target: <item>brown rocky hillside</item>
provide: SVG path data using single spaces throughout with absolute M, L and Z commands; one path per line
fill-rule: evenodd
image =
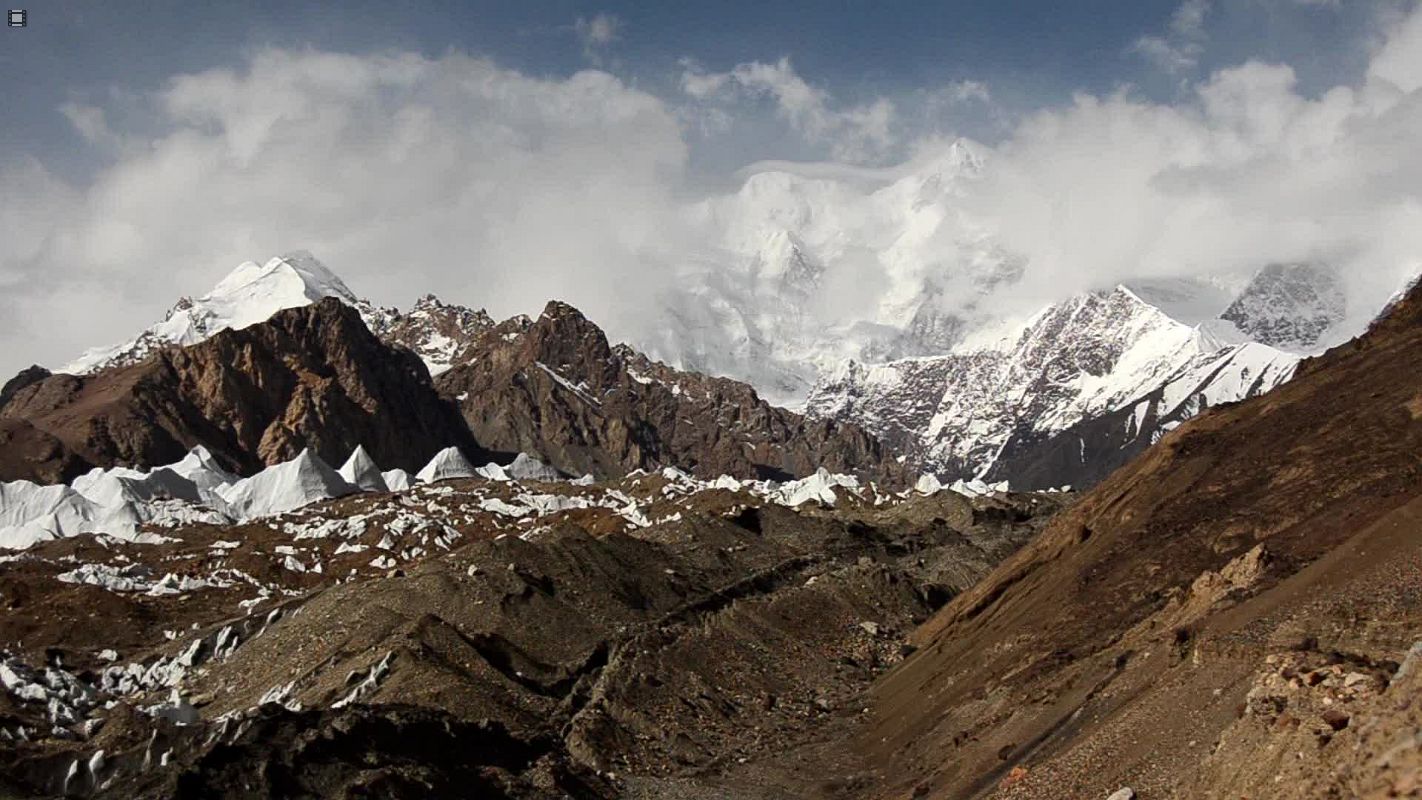
M 442 393 L 458 403 L 477 440 L 494 450 L 535 452 L 567 474 L 615 477 L 633 470 L 675 466 L 702 477 L 785 478 L 807 475 L 819 468 L 878 477 L 904 477 L 888 450 L 857 425 L 826 420 L 815 421 L 765 403 L 750 386 L 736 381 L 673 370 L 624 346 L 612 347 L 601 330 L 570 305 L 552 301 L 537 320 L 515 318 L 485 332 L 477 342 L 476 357 L 440 376 L 436 382 Z
M 1139 797 L 1264 798 L 1417 796 L 1422 787 L 1417 698 L 1422 635 L 1422 291 L 1415 290 L 1366 336 L 1305 364 L 1297 378 L 1266 396 L 1203 413 L 1110 477 L 972 589 L 957 597 L 914 636 L 919 652 L 875 687 L 875 723 L 861 739 L 863 753 L 882 768 L 884 797 L 1104 798 L 1127 786 Z

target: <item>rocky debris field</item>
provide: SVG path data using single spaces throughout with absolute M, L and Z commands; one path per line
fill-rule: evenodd
M 193 523 L 162 528 L 155 542 L 87 534 L 41 542 L 0 560 L 0 682 L 0 753 L 5 791 L 21 796 L 169 797 L 308 796 L 665 797 L 737 787 L 735 796 L 769 796 L 800 780 L 784 753 L 796 748 L 805 764 L 826 759 L 816 748 L 843 742 L 864 717 L 864 688 L 913 649 L 905 642 L 912 628 L 1023 543 L 1069 496 L 1058 494 L 969 498 L 951 491 L 894 493 L 825 472 L 792 484 L 697 479 L 670 469 L 610 483 L 464 478 L 393 492 L 363 492 L 232 525 Z M 867 780 L 846 765 L 846 775 L 824 774 L 831 788 Z

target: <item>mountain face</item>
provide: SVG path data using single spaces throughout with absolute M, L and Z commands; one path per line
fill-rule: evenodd
M 1260 271 L 1250 284 L 1220 316 L 1254 341 L 1287 350 L 1305 352 L 1326 341 L 1326 335 L 1345 319 L 1346 297 L 1335 274 L 1325 267 L 1309 264 L 1274 264 Z
M 908 483 L 909 477 L 886 449 L 854 423 L 807 419 L 766 403 L 746 384 L 670 370 L 625 347 L 612 348 L 601 330 L 568 305 L 554 302 L 537 321 L 518 316 L 497 326 L 486 314 L 424 297 L 408 312 L 378 308 L 353 296 L 343 283 L 307 254 L 274 258 L 262 267 L 245 263 L 199 301 L 183 301 L 169 319 L 122 346 L 92 352 L 79 362 L 88 372 L 54 376 L 44 390 L 18 391 L 3 413 L 13 419 L 0 431 L 14 456 L 0 476 L 58 481 L 94 466 L 166 464 L 195 444 L 205 444 L 228 468 L 246 474 L 306 450 L 336 464 L 360 444 L 381 465 L 413 472 L 441 447 L 458 447 L 478 460 L 490 449 L 506 456 L 531 452 L 563 473 L 604 477 L 671 466 L 702 476 L 794 478 L 823 468 Z M 330 331 L 315 337 L 289 335 L 290 319 L 312 312 Z M 91 410 L 83 405 L 101 394 L 129 398 L 129 382 L 158 392 Z M 416 356 L 437 376 L 444 400 L 431 401 L 425 371 L 408 360 Z M 234 328 L 275 305 L 290 305 L 267 321 Z M 28 372 L 11 382 L 18 387 L 39 374 Z M 384 428 L 371 419 L 390 416 Z M 464 419 L 447 413 L 457 405 Z
M 1364 336 L 1301 364 L 1294 378 L 1262 397 L 1206 411 L 1163 437 L 1155 447 L 1105 480 L 972 589 L 956 597 L 914 635 L 915 654 L 875 688 L 873 719 L 858 739 L 883 772 L 894 777 L 881 796 L 966 797 L 998 793 L 1017 798 L 1108 797 L 1125 787 L 1151 797 L 1400 797 L 1415 793 L 1422 757 L 1416 738 L 1422 646 L 1416 645 L 1422 574 L 1415 570 L 1422 511 L 1422 293 L 1414 289 Z
M 156 349 L 144 360 L 79 376 L 60 373 L 18 389 L 0 411 L 0 440 L 12 445 L 0 451 L 0 476 L 57 482 L 95 466 L 133 465 L 148 466 L 177 461 L 196 445 L 205 445 L 224 467 L 243 473 L 288 460 L 308 448 L 328 461 L 342 459 L 362 444 L 382 465 L 416 470 L 441 448 L 459 446 L 480 453 L 452 405 L 439 398 L 422 363 L 409 351 L 384 344 L 366 328 L 357 310 L 331 297 L 313 305 L 282 310 L 264 322 L 239 329 L 226 329 L 195 345 Z
M 479 357 L 450 369 L 436 380 L 442 395 L 457 402 L 475 437 L 485 446 L 504 451 L 537 453 L 553 466 L 569 474 L 604 477 L 672 465 L 696 475 L 783 479 L 809 474 L 822 467 L 835 471 L 901 479 L 907 477 L 883 447 L 858 426 L 829 420 L 813 421 L 763 402 L 751 387 L 735 381 L 681 372 L 652 361 L 625 346 L 611 347 L 602 331 L 569 305 L 552 301 L 535 321 L 520 316 L 485 331 L 474 345 Z
M 423 360 L 432 375 L 438 375 L 456 364 L 467 362 L 474 357 L 474 343 L 481 334 L 494 326 L 494 322 L 485 311 L 444 303 L 432 295 L 424 295 L 407 313 L 385 308 L 379 313 L 361 312 L 375 334 L 388 343 L 409 349 Z
M 1209 406 L 1257 395 L 1288 379 L 1299 359 L 1293 355 L 1254 343 L 1223 345 L 1200 328 L 1180 323 L 1123 286 L 1111 291 L 1082 295 L 1042 311 L 1017 334 L 984 348 L 868 366 L 849 362 L 823 379 L 810 394 L 806 412 L 813 417 L 857 421 L 930 471 L 1042 487 L 1088 482 L 1123 464 L 1171 428 Z
M 866 178 L 808 177 L 780 169 L 751 174 L 737 193 L 707 201 L 696 209 L 693 224 L 703 225 L 714 248 L 690 256 L 691 265 L 650 315 L 657 323 L 635 343 L 651 357 L 690 371 L 744 379 L 775 404 L 797 409 L 820 375 L 845 359 L 868 361 L 941 353 L 986 314 L 978 303 L 992 288 L 1019 278 L 1024 264 L 1003 250 L 957 207 L 964 185 L 976 179 L 983 167 L 982 155 L 974 144 L 960 140 L 904 176 Z
M 1023 323 L 1009 326 L 993 312 L 993 292 L 1020 279 L 1023 264 L 995 246 L 991 237 L 952 209 L 983 166 L 967 144 L 939 160 L 868 193 L 848 191 L 842 182 L 772 172 L 751 176 L 740 193 L 702 208 L 730 238 L 718 261 L 664 298 L 665 326 L 647 342 L 651 352 L 714 374 L 749 375 L 759 391 L 827 426 L 857 425 L 888 445 L 908 466 L 952 479 L 979 479 L 1025 487 L 1090 485 L 1149 446 L 1160 434 L 1207 406 L 1253 396 L 1287 380 L 1300 354 L 1319 351 L 1342 331 L 1344 299 L 1335 274 L 1317 265 L 1272 265 L 1242 284 L 1212 279 L 1143 280 L 1108 291 L 1085 293 L 1053 305 Z M 245 263 L 202 299 L 181 301 L 167 319 L 124 345 L 93 351 L 68 368 L 76 373 L 136 361 L 163 347 L 199 341 L 216 331 L 266 318 L 272 311 L 329 296 L 353 307 L 378 338 L 418 354 L 433 375 L 479 360 L 480 350 L 503 351 L 524 331 L 517 320 L 499 328 L 487 314 L 424 296 L 407 313 L 358 300 L 340 279 L 305 252 L 268 260 L 266 264 Z M 735 474 L 802 474 L 829 439 L 808 445 L 806 453 L 733 456 L 727 441 L 689 443 L 675 418 L 662 420 L 651 435 L 644 422 L 662 412 L 639 406 L 621 428 L 601 432 L 589 409 L 554 414 L 570 427 L 536 443 L 539 414 L 500 420 L 494 410 L 468 412 L 474 430 L 508 452 L 547 447 L 561 468 L 609 475 L 659 462 L 722 466 Z M 867 258 L 885 278 L 869 291 L 853 290 L 869 305 L 835 322 L 851 266 Z M 13 441 L 34 454 L 53 448 L 43 435 L 28 434 Z M 835 464 L 882 462 L 858 444 Z M 752 445 L 794 429 L 795 423 L 772 434 L 768 426 L 748 438 Z M 728 396 L 717 399 L 747 409 L 760 402 Z M 598 386 L 603 369 L 589 367 L 585 380 Z M 523 408 L 539 408 L 538 392 L 523 398 Z M 470 385 L 497 387 L 491 372 Z
M 33 365 L 23 370 L 7 381 L 0 389 L 0 409 L 4 406 L 18 391 L 32 384 L 51 376 L 51 372 L 43 367 L 37 365 Z
M 355 296 L 340 278 L 306 251 L 298 251 L 270 259 L 264 265 L 246 261 L 223 279 L 211 292 L 197 299 L 183 297 L 160 323 L 150 326 L 132 340 L 112 346 L 93 349 L 55 371 L 82 376 L 111 367 L 137 363 L 160 349 L 199 343 L 224 330 L 245 327 L 262 322 L 280 310 L 305 306 L 330 297 L 356 309 L 369 328 L 384 340 L 415 352 L 435 375 L 467 355 L 466 350 L 473 337 L 494 323 L 484 312 L 442 303 L 432 296 L 422 297 L 408 313 L 376 306 Z

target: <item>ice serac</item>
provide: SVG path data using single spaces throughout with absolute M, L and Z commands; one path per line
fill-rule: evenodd
M 505 469 L 507 476 L 517 480 L 552 481 L 558 480 L 562 477 L 559 472 L 539 459 L 524 453 L 520 452 L 510 464 Z
M 69 487 L 62 485 L 41 486 L 29 481 L 0 482 L 0 548 L 23 549 L 39 541 L 74 535 L 85 529 L 94 512 L 93 504 Z
M 292 460 L 271 466 L 220 491 L 220 495 L 240 518 L 249 519 L 293 510 L 317 501 L 359 492 L 360 488 L 347 481 L 309 449 L 304 449 Z
M 380 469 L 363 446 L 357 446 L 339 470 L 341 477 L 348 482 L 366 491 L 390 491 Z
M 442 450 L 434 456 L 428 464 L 417 473 L 416 478 L 420 483 L 432 483 L 444 480 L 473 477 L 476 475 L 476 470 L 458 448 L 451 447 Z
M 137 542 L 159 542 L 162 536 L 142 531 L 148 523 L 163 525 L 190 522 L 226 523 L 232 520 L 224 501 L 166 466 L 147 473 L 120 467 L 110 470 L 95 469 L 76 479 L 72 485 L 39 485 L 26 480 L 0 483 L 0 548 L 23 549 L 45 540 L 73 537 L 82 534 L 101 534 Z
M 1256 343 L 1224 345 L 1205 330 L 1175 320 L 1122 285 L 1113 290 L 1083 294 L 1038 313 L 1017 333 L 984 347 L 875 365 L 848 362 L 821 380 L 806 403 L 810 415 L 857 421 L 931 471 L 953 478 L 1008 480 L 1016 487 L 1047 488 L 1097 479 L 1158 438 L 1159 434 L 1206 407 L 1250 397 L 1288 379 L 1299 357 Z M 1109 436 L 1087 426 L 1127 411 L 1129 416 Z M 1076 437 L 1068 443 L 1059 437 L 1070 432 Z
M 202 445 L 197 445 L 179 461 L 166 466 L 170 470 L 191 481 L 201 490 L 209 490 L 236 482 L 240 477 L 222 468 L 209 449 Z
M 171 469 L 161 468 L 146 473 L 122 468 L 107 470 L 96 468 L 71 482 L 72 488 L 90 500 L 103 506 L 152 501 L 162 499 L 173 499 L 196 503 L 203 501 L 202 494 L 196 483 Z
M 413 482 L 409 473 L 402 469 L 396 468 L 381 473 L 382 479 L 390 491 L 402 491 L 410 488 Z

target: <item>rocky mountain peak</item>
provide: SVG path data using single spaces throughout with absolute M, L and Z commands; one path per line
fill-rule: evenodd
M 536 360 L 554 367 L 577 366 L 582 379 L 592 381 L 594 386 L 601 386 L 611 380 L 610 376 L 614 369 L 611 363 L 611 347 L 603 331 L 574 307 L 561 301 L 550 301 L 528 329 L 523 341 L 528 353 Z
M 503 322 L 480 337 L 479 358 L 456 366 L 436 380 L 442 394 L 458 403 L 475 437 L 485 446 L 499 451 L 538 453 L 547 463 L 570 475 L 619 476 L 631 470 L 675 466 L 706 478 L 724 474 L 748 478 L 785 478 L 813 473 L 819 467 L 880 477 L 903 477 L 886 450 L 858 426 L 830 421 L 812 421 L 764 402 L 748 384 L 679 371 L 653 361 L 624 345 L 612 348 L 602 330 L 571 305 L 554 300 L 535 321 L 520 317 Z
M 1346 297 L 1337 275 L 1332 269 L 1317 263 L 1270 264 L 1256 274 L 1248 286 L 1220 316 L 1254 341 L 1298 352 L 1308 352 L 1325 342 L 1331 328 L 1344 320 L 1346 313 Z
M 358 310 L 331 296 L 312 305 L 279 311 L 267 321 L 241 329 L 229 329 L 193 346 L 167 348 L 140 362 L 83 376 L 55 375 L 19 389 L 0 411 L 0 440 L 19 443 L 0 456 L 0 477 L 56 481 L 96 466 L 164 464 L 183 458 L 195 446 L 204 444 L 223 467 L 244 473 L 289 460 L 308 448 L 325 460 L 338 462 L 362 444 L 380 464 L 416 470 L 436 451 L 454 444 L 480 453 L 454 409 L 436 395 L 426 368 L 412 352 L 383 343 L 365 325 Z
M 0 408 L 4 407 L 10 398 L 22 389 L 51 376 L 51 371 L 39 365 L 33 365 L 17 373 L 0 388 Z

